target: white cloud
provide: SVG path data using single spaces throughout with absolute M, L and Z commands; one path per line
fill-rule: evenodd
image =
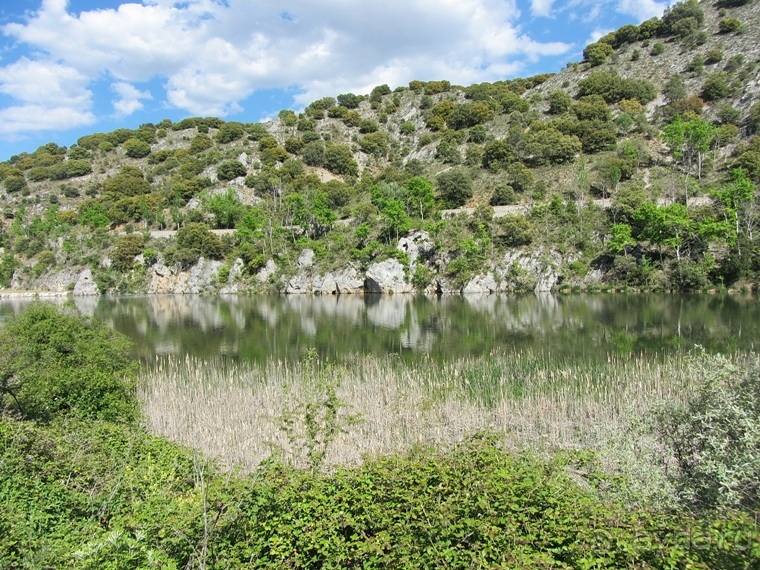
M 44 60 L 34 61 L 24 57 L 10 65 L 0 68 L 0 92 L 11 96 L 20 101 L 33 104 L 57 106 L 86 107 L 91 104 L 91 93 L 86 86 L 88 82 L 88 77 L 72 67 Z
M 290 88 L 314 98 L 347 91 L 366 92 L 376 83 L 404 84 L 413 79 L 446 79 L 459 84 L 495 80 L 520 71 L 526 62 L 567 53 L 572 46 L 559 42 L 542 43 L 525 34 L 516 23 L 520 15 L 515 0 L 387 0 L 383 3 L 354 0 L 293 0 L 286 6 L 273 0 L 254 3 L 244 0 L 143 0 L 143 4 L 125 3 L 114 9 L 94 9 L 70 14 L 66 0 L 45 0 L 26 22 L 2 26 L 3 33 L 34 49 L 40 60 L 27 59 L 0 69 L 0 88 L 23 104 L 33 103 L 53 107 L 61 103 L 57 96 L 44 96 L 29 78 L 42 76 L 53 86 L 71 108 L 86 114 L 91 108 L 90 85 L 101 77 L 113 77 L 118 98 L 112 104 L 121 117 L 139 110 L 149 94 L 139 92 L 131 84 L 163 77 L 168 104 L 200 115 L 222 115 L 240 110 L 240 102 L 259 89 Z M 533 14 L 550 11 L 554 0 L 532 0 Z
M 665 1 L 647 0 L 620 0 L 618 5 L 617 10 L 622 13 L 631 15 L 641 21 L 654 17 L 658 17 L 662 15 L 665 9 L 674 2 L 669 0 Z
M 552 13 L 552 8 L 555 0 L 531 0 L 531 15 L 538 17 L 551 17 Z
M 592 33 L 585 45 L 591 44 L 597 41 L 601 38 L 615 30 L 612 29 L 602 29 L 596 28 Z
M 118 82 L 111 85 L 111 90 L 116 93 L 118 99 L 114 100 L 113 104 L 117 117 L 122 118 L 130 115 L 138 111 L 143 109 L 142 99 L 152 99 L 151 93 L 147 91 L 140 91 L 131 84 L 124 82 Z
M 0 110 L 0 134 L 9 138 L 18 137 L 23 134 L 37 131 L 64 130 L 90 125 L 96 123 L 96 118 L 90 111 L 82 111 L 68 107 L 56 107 L 36 105 L 13 106 Z

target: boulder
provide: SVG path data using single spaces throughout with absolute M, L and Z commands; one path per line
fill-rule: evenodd
M 73 296 L 99 296 L 100 292 L 99 288 L 93 277 L 91 270 L 88 267 L 79 274 L 73 288 Z
M 414 291 L 413 285 L 407 281 L 403 265 L 397 259 L 386 259 L 386 260 L 370 265 L 366 273 L 364 288 L 365 292 L 370 293 L 406 293 Z

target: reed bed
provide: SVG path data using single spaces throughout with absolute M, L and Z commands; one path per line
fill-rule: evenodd
M 351 356 L 340 363 L 272 361 L 264 364 L 241 363 L 222 356 L 206 362 L 193 358 L 159 357 L 141 373 L 141 396 L 150 430 L 174 440 L 200 449 L 227 465 L 251 469 L 275 452 L 301 462 L 298 438 L 303 435 L 282 429 L 286 414 L 298 414 L 306 402 L 316 402 L 326 383 L 334 387 L 341 403 L 337 422 L 344 428 L 328 448 L 326 464 L 354 464 L 366 456 L 403 451 L 416 444 L 450 444 L 479 431 L 488 430 L 501 434 L 509 446 L 539 450 L 586 447 L 597 448 L 612 438 L 622 438 L 629 418 L 640 416 L 656 400 L 682 397 L 689 382 L 689 368 L 681 357 L 661 362 L 651 358 L 619 357 L 600 363 L 559 363 L 544 354 L 529 352 L 505 352 L 441 363 L 425 360 L 410 364 L 395 356 Z M 349 426 L 348 417 L 360 419 Z

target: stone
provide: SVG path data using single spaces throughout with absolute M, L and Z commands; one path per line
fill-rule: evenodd
M 101 293 L 97 284 L 94 280 L 91 270 L 88 267 L 79 274 L 73 288 L 73 296 L 99 296 Z
M 386 259 L 386 260 L 370 265 L 366 273 L 364 288 L 365 292 L 370 293 L 403 293 L 412 292 L 414 289 L 413 285 L 407 281 L 403 266 L 397 259 Z

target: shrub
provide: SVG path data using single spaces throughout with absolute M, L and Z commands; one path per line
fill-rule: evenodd
M 650 55 L 652 56 L 656 56 L 661 54 L 665 52 L 665 47 L 664 43 L 660 42 L 655 42 L 652 47 L 650 51 Z
M 752 511 L 760 505 L 760 402 L 760 363 L 755 355 L 743 361 L 732 362 L 721 356 L 695 358 L 692 362 L 695 386 L 685 403 L 667 403 L 656 408 L 653 416 L 655 433 L 671 454 L 678 469 L 672 476 L 677 486 L 681 501 L 700 508 L 737 507 Z
M 742 24 L 740 20 L 732 17 L 722 18 L 719 22 L 719 32 L 723 34 L 738 32 L 742 30 Z
M 142 253 L 143 241 L 141 234 L 127 234 L 117 238 L 113 252 L 111 254 L 112 262 L 115 269 L 122 272 L 129 271 L 133 265 L 135 257 Z
M 221 181 L 229 181 L 241 176 L 245 176 L 247 172 L 246 168 L 239 160 L 231 160 L 221 163 L 217 168 L 217 178 Z
M 151 151 L 151 146 L 146 142 L 138 138 L 131 138 L 124 142 L 123 147 L 126 155 L 131 158 L 137 158 L 135 159 L 143 158 L 149 155 Z
M 489 202 L 490 206 L 496 206 L 509 205 L 514 203 L 516 199 L 516 196 L 513 188 L 508 185 L 499 185 L 494 191 Z
M 701 97 L 707 101 L 714 101 L 728 96 L 730 92 L 730 87 L 728 83 L 726 72 L 718 71 L 719 72 L 712 73 L 705 81 L 702 88 Z
M 103 324 L 61 311 L 49 304 L 34 304 L 21 316 L 13 319 L 0 329 L 0 410 L 17 414 L 24 419 L 46 421 L 61 416 L 133 422 L 140 416 L 135 389 L 136 367 L 129 356 L 127 339 Z
M 453 208 L 461 207 L 468 199 L 472 197 L 472 181 L 469 175 L 465 170 L 459 169 L 451 169 L 439 175 L 436 180 L 438 191 L 441 198 L 446 207 Z
M 603 64 L 608 56 L 614 52 L 613 47 L 607 43 L 599 41 L 587 46 L 583 52 L 584 60 L 588 62 L 592 66 L 597 66 Z
M 719 62 L 723 59 L 723 51 L 716 49 L 707 52 L 704 62 L 706 65 L 710 65 L 715 64 Z

